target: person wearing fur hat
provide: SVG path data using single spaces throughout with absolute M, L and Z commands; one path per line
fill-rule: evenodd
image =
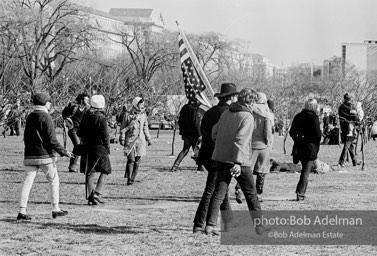
M 120 135 L 119 140 L 120 144 L 124 146 L 124 154 L 127 158 L 126 168 L 124 177 L 128 179 L 127 181 L 127 185 L 133 185 L 134 182 L 137 175 L 140 163 L 142 157 L 146 155 L 146 148 L 152 144 L 148 126 L 147 117 L 145 111 L 145 105 L 144 100 L 140 97 L 135 97 L 132 102 L 132 109 L 129 115 L 124 116 L 120 129 Z
M 50 197 L 52 205 L 52 217 L 54 218 L 67 215 L 69 213 L 60 209 L 59 204 L 59 178 L 56 165 L 56 157 L 54 153 L 55 152 L 62 156 L 72 157 L 74 155 L 70 152 L 67 152 L 59 142 L 56 137 L 54 124 L 52 119 L 48 112 L 51 106 L 51 101 L 50 96 L 46 93 L 36 93 L 33 97 L 34 110 L 29 114 L 26 120 L 24 135 L 24 145 L 25 143 L 24 160 L 25 170 L 26 176 L 23 182 L 20 195 L 20 210 L 16 220 L 31 220 L 30 216 L 26 214 L 26 209 L 29 196 L 37 171 L 41 170 L 44 174 L 50 185 Z
M 78 129 L 78 135 L 81 139 L 85 152 L 81 155 L 80 168 L 80 172 L 86 174 L 86 188 L 88 204 L 97 205 L 98 203 L 103 204 L 104 200 L 102 196 L 108 175 L 112 172 L 109 156 L 110 152 L 110 144 L 107 121 L 104 110 L 105 106 L 105 99 L 103 95 L 93 95 L 90 99 L 90 104 L 91 108 L 84 114 Z M 95 187 L 94 188 L 95 175 L 96 171 L 100 173 Z

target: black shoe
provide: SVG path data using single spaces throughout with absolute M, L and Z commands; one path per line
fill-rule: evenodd
M 353 166 L 361 165 L 361 162 L 357 161 L 356 160 L 353 164 Z
M 75 168 L 69 168 L 69 172 L 76 173 L 79 171 Z
M 59 211 L 53 211 L 52 214 L 52 218 L 54 218 L 54 219 L 58 217 L 65 216 L 68 214 L 68 211 L 61 210 Z
M 17 220 L 20 221 L 21 220 L 26 221 L 30 221 L 32 218 L 29 216 L 25 214 L 19 213 L 17 217 Z
M 100 194 L 97 192 L 96 191 L 93 195 L 93 198 L 95 202 L 99 203 L 104 204 L 105 202 L 101 195 L 102 194 Z
M 133 181 L 130 179 L 128 179 L 127 184 L 128 185 L 133 185 Z
M 236 200 L 238 204 L 242 204 L 242 200 L 241 191 L 240 190 L 236 190 L 235 194 L 236 196 Z
M 220 234 L 220 232 L 214 229 L 216 228 L 213 226 L 206 226 L 205 229 L 205 234 L 208 235 L 219 236 Z
M 90 195 L 88 198 L 88 205 L 97 205 L 97 202 L 94 200 L 93 195 Z
M 178 166 L 173 166 L 170 170 L 170 172 L 177 172 L 178 170 Z
M 204 232 L 203 228 L 202 227 L 198 227 L 194 226 L 193 229 L 193 233 L 195 234 L 199 234 L 200 232 L 200 234 Z

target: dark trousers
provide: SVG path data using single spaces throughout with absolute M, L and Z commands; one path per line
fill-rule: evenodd
M 19 121 L 12 121 L 12 122 L 9 127 L 10 127 L 10 136 L 14 136 L 15 135 L 19 136 L 20 134 L 20 130 L 21 122 Z
M 353 164 L 356 165 L 355 151 L 356 147 L 356 140 L 351 138 L 348 138 L 344 140 L 344 144 L 343 149 L 340 156 L 339 160 L 339 164 L 344 164 L 345 160 L 347 156 L 347 153 L 349 153 Z
M 87 193 L 88 197 L 89 196 L 96 192 L 99 194 L 102 194 L 104 187 L 106 183 L 107 177 L 108 175 L 104 173 L 101 173 L 98 178 L 96 186 L 94 186 L 95 178 L 95 172 L 92 172 L 87 175 L 86 183 Z
M 230 173 L 230 169 L 234 166 L 233 165 L 219 162 L 216 163 L 217 169 L 217 177 L 216 181 L 215 190 L 211 199 L 207 215 L 207 226 L 216 226 L 219 212 L 220 206 L 224 199 L 231 181 L 232 177 Z M 257 199 L 257 195 L 253 177 L 253 174 L 250 166 L 242 166 L 240 176 L 236 177 L 236 181 L 237 180 L 245 197 L 248 207 L 249 211 L 261 211 L 259 200 Z
M 297 185 L 296 190 L 297 198 L 300 199 L 305 199 L 305 195 L 308 183 L 308 180 L 309 174 L 313 166 L 314 162 L 314 160 L 309 160 L 305 161 L 301 160 L 302 168 L 299 181 Z
M 215 189 L 217 174 L 216 168 L 213 164 L 208 164 L 204 165 L 208 172 L 206 184 L 202 197 L 197 209 L 194 220 L 194 227 L 204 228 L 204 226 L 207 215 L 209 205 Z M 231 222 L 232 218 L 231 210 L 231 206 L 229 201 L 228 190 L 227 190 L 224 198 L 220 206 L 220 209 L 222 212 L 223 223 Z
M 194 149 L 198 141 L 198 137 L 188 136 L 182 136 L 182 138 L 184 142 L 183 148 L 182 150 L 177 157 L 173 165 L 173 167 L 178 167 L 183 159 L 188 153 L 191 146 L 194 151 Z
M 130 153 L 127 157 L 127 161 L 125 175 L 124 177 L 129 179 L 129 180 L 133 182 L 135 179 L 138 172 L 140 162 L 141 158 L 140 156 L 135 156 L 135 151 L 133 148 Z
M 266 173 L 257 173 L 256 176 L 256 186 L 257 194 L 262 194 L 263 192 L 264 183 L 265 179 Z M 238 182 L 235 187 L 235 190 L 238 190 L 242 188 L 240 186 Z
M 68 130 L 68 135 L 72 142 L 73 146 L 75 146 L 80 143 L 80 140 L 78 136 L 77 135 L 77 129 L 75 128 L 71 128 L 73 129 Z M 79 159 L 79 156 L 75 155 L 73 156 L 75 157 L 70 158 L 70 162 L 69 169 L 75 169 Z

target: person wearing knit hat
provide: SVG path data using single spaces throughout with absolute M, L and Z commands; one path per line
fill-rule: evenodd
M 50 185 L 50 195 L 52 206 L 52 217 L 54 218 L 67 215 L 69 213 L 60 209 L 59 204 L 59 178 L 56 166 L 56 157 L 54 153 L 55 152 L 62 156 L 73 157 L 72 153 L 66 151 L 56 138 L 55 129 L 51 116 L 47 113 L 51 105 L 51 100 L 49 95 L 45 93 L 36 93 L 33 97 L 34 110 L 29 114 L 26 120 L 24 135 L 24 145 L 25 143 L 24 160 L 25 170 L 26 176 L 23 183 L 20 195 L 20 210 L 16 220 L 21 221 L 27 221 L 32 220 L 30 216 L 26 214 L 26 209 L 29 196 L 37 171 L 41 170 L 44 174 Z
M 99 109 L 104 109 L 105 107 L 105 99 L 103 95 L 93 95 L 90 100 L 90 103 L 91 107 Z
M 108 175 L 111 174 L 112 170 L 109 156 L 110 152 L 110 140 L 109 138 L 107 121 L 104 110 L 105 104 L 105 99 L 103 95 L 93 95 L 90 100 L 91 109 L 85 113 L 78 128 L 77 134 L 81 139 L 84 150 L 81 156 L 80 171 L 81 173 L 85 173 L 86 177 L 86 195 L 89 205 L 97 205 L 98 203 L 103 204 L 104 200 L 102 196 Z M 100 173 L 95 187 L 94 185 L 96 172 Z
M 34 105 L 38 105 L 45 106 L 47 102 L 49 102 L 51 100 L 50 97 L 47 93 L 42 92 L 34 94 L 33 99 L 33 103 Z
M 133 185 L 134 182 L 137 175 L 140 163 L 142 157 L 146 155 L 146 147 L 151 145 L 151 137 L 149 131 L 146 113 L 145 112 L 145 105 L 144 100 L 140 97 L 135 97 L 132 101 L 132 109 L 129 115 L 124 116 L 120 129 L 120 135 L 119 140 L 120 144 L 124 146 L 124 154 L 127 158 L 126 168 L 124 177 L 128 179 L 127 181 L 127 185 Z

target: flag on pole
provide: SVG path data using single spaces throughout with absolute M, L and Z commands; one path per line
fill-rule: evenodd
M 209 107 L 213 106 L 212 105 L 203 91 L 207 89 L 207 88 L 211 91 L 212 95 L 214 94 L 212 89 L 207 78 L 190 46 L 188 41 L 183 32 L 181 30 L 178 37 L 179 41 L 180 60 L 181 64 L 181 69 L 183 73 L 183 77 L 186 96 L 188 99 L 192 98 L 196 98 L 203 104 Z

